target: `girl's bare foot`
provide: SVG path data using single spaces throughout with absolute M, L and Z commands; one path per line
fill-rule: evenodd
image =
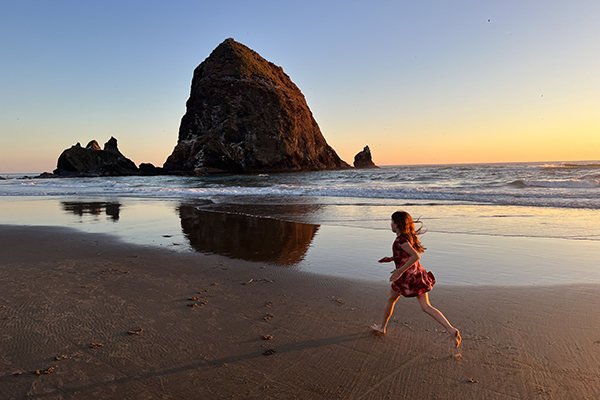
M 455 329 L 455 330 L 454 334 L 451 334 L 451 336 L 455 343 L 455 347 L 458 348 L 461 343 L 462 339 L 459 330 Z
M 371 327 L 373 333 L 383 335 L 386 333 L 385 328 L 382 328 L 377 325 L 378 324 L 373 324 Z

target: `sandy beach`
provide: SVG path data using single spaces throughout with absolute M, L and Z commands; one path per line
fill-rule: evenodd
M 431 300 L 462 333 L 464 343 L 456 350 L 447 334 L 430 318 L 421 312 L 415 299 L 399 299 L 386 337 L 375 337 L 367 326 L 379 320 L 389 284 L 322 276 L 261 263 L 127 244 L 109 235 L 83 233 L 69 228 L 0 226 L 0 399 L 219 399 L 223 398 L 260 399 L 389 399 L 600 399 L 600 292 L 597 285 L 529 287 L 451 286 L 438 283 L 430 295 Z

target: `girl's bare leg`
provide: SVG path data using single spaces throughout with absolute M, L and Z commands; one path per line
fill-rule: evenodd
M 432 306 L 429 301 L 428 293 L 425 293 L 416 297 L 421 307 L 422 311 L 428 314 L 432 317 L 445 328 L 455 342 L 455 346 L 459 347 L 462 339 L 461 338 L 459 330 L 453 327 L 441 312 L 437 309 Z
M 391 289 L 386 305 L 381 325 L 373 324 L 371 327 L 373 331 L 378 333 L 385 334 L 387 325 L 390 318 L 393 312 L 394 308 L 396 302 L 400 296 L 400 294 Z

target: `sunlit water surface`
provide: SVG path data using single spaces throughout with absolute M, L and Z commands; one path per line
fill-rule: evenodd
M 515 206 L 480 204 L 458 204 L 454 202 L 398 201 L 393 207 L 388 200 L 346 198 L 274 197 L 262 196 L 239 196 L 227 202 L 218 202 L 199 199 L 145 199 L 126 197 L 38 196 L 33 197 L 7 196 L 0 198 L 0 224 L 73 227 L 87 232 L 112 234 L 129 243 L 161 247 L 175 251 L 188 251 L 217 254 L 321 274 L 371 280 L 386 281 L 394 265 L 377 263 L 377 259 L 390 254 L 394 235 L 389 229 L 390 214 L 398 208 L 405 209 L 416 218 L 421 216 L 428 232 L 421 238 L 427 249 L 421 260 L 426 269 L 433 271 L 439 284 L 466 285 L 538 285 L 572 283 L 600 283 L 600 213 L 593 209 Z

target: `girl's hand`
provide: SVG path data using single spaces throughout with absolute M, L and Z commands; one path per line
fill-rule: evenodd
M 389 281 L 392 282 L 397 281 L 395 280 L 399 279 L 402 274 L 403 270 L 402 272 L 400 269 L 395 269 L 395 270 L 390 272 L 391 274 Z
M 393 257 L 384 257 L 377 262 L 381 263 L 390 262 L 394 261 Z

